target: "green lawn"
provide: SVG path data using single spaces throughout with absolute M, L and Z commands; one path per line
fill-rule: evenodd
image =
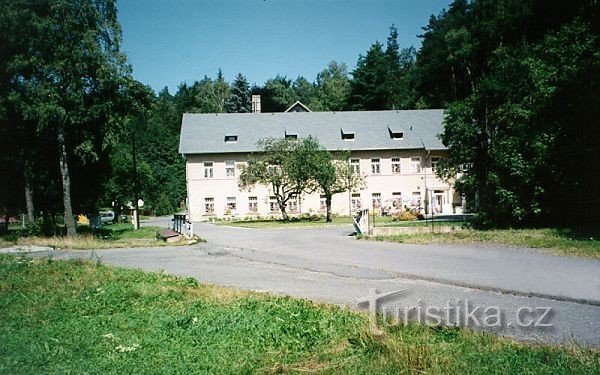
M 387 325 L 375 332 L 366 315 L 333 306 L 200 284 L 193 279 L 110 267 L 90 262 L 0 256 L 0 373 L 11 374 L 56 373 L 151 373 L 170 374 L 193 373 L 280 373 L 284 372 L 351 373 L 505 373 L 590 374 L 599 372 L 600 351 L 575 347 L 533 346 L 468 330 L 411 325 L 407 326 Z
M 133 230 L 133 226 L 128 223 L 120 223 L 118 224 L 106 225 L 100 230 L 92 233 L 88 227 L 79 227 L 77 236 L 72 238 L 64 236 L 55 236 L 51 237 L 39 236 L 20 235 L 20 231 L 11 231 L 0 238 L 0 247 L 5 246 L 45 246 L 63 249 L 99 249 L 133 247 L 143 247 L 170 246 L 185 245 L 202 241 L 201 239 L 187 240 L 183 240 L 172 243 L 165 243 L 162 239 L 157 239 L 156 234 L 162 228 L 156 227 L 141 227 L 137 230 Z
M 214 223 L 218 225 L 225 225 L 252 228 L 274 228 L 297 227 L 313 227 L 335 225 L 349 225 L 354 222 L 350 216 L 334 216 L 331 223 L 327 223 L 324 217 L 303 218 L 299 219 L 293 218 L 287 222 L 280 219 L 239 220 L 218 220 Z M 401 221 L 393 221 L 392 216 L 375 216 L 375 226 L 385 226 L 420 227 L 431 226 L 431 221 L 427 220 Z M 436 221 L 433 226 L 454 226 L 459 228 L 468 222 L 462 221 Z
M 548 249 L 556 255 L 566 255 L 583 256 L 595 258 L 600 258 L 600 237 L 580 234 L 575 231 L 564 229 L 517 229 L 495 230 L 475 230 L 467 229 L 448 233 L 422 233 L 402 234 L 387 236 L 377 236 L 370 238 L 375 240 L 405 243 L 429 244 L 434 243 L 464 243 L 485 242 L 536 248 Z
M 376 217 L 374 222 L 375 226 L 390 227 L 427 227 L 431 228 L 432 224 L 431 220 L 422 220 L 400 221 L 394 221 L 389 215 L 384 217 Z M 433 221 L 433 227 L 454 227 L 459 228 L 470 225 L 468 221 L 448 220 L 442 221 Z
M 233 220 L 229 221 L 225 220 L 219 220 L 215 222 L 218 225 L 225 225 L 250 228 L 280 228 L 303 227 L 314 227 L 336 225 L 348 225 L 352 224 L 352 218 L 349 216 L 334 216 L 331 223 L 326 222 L 324 217 L 317 217 L 297 219 L 296 218 L 286 221 L 279 219 L 240 220 Z

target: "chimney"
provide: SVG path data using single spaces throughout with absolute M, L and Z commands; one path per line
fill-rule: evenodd
M 252 95 L 252 113 L 261 113 L 261 96 L 259 95 Z

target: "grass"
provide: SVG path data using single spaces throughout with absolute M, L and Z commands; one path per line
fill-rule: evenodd
M 332 216 L 332 222 L 327 223 L 324 217 L 318 216 L 312 216 L 310 217 L 296 218 L 286 221 L 279 219 L 263 219 L 231 220 L 232 221 L 221 220 L 216 221 L 216 225 L 225 225 L 252 228 L 280 228 L 303 227 L 313 227 L 335 225 L 349 225 L 353 223 L 351 216 Z M 393 221 L 391 216 L 375 216 L 375 226 L 383 226 L 420 227 L 431 226 L 430 220 L 398 221 Z M 436 221 L 434 226 L 453 226 L 460 227 L 467 222 L 463 221 Z
M 162 228 L 152 226 L 150 227 L 141 227 L 136 231 L 133 230 L 133 225 L 126 223 L 106 225 L 98 232 L 94 234 L 87 232 L 85 227 L 79 229 L 81 233 L 75 237 L 57 236 L 50 237 L 38 236 L 20 236 L 18 231 L 10 232 L 7 235 L 0 237 L 0 247 L 11 246 L 38 246 L 51 247 L 57 249 L 104 249 L 111 248 L 144 247 L 171 246 L 186 245 L 202 241 L 201 239 L 187 240 L 183 239 L 177 242 L 167 243 L 162 240 L 156 238 L 157 231 Z
M 548 249 L 557 255 L 565 255 L 582 256 L 594 258 L 600 258 L 600 238 L 581 235 L 571 230 L 563 229 L 517 229 L 495 230 L 476 230 L 468 229 L 447 233 L 414 233 L 372 237 L 373 240 L 406 243 L 428 244 L 435 243 L 468 243 L 481 242 L 511 245 L 533 248 L 539 248 Z
M 377 217 L 375 220 L 375 226 L 390 227 L 431 227 L 433 223 L 429 220 L 423 220 L 401 221 L 394 221 L 389 217 Z M 434 227 L 453 227 L 460 228 L 468 225 L 468 221 L 445 220 L 443 221 L 434 221 Z
M 600 351 L 573 346 L 563 347 L 528 345 L 465 329 L 421 326 L 382 325 L 381 330 L 374 331 L 367 315 L 340 308 L 307 301 L 199 284 L 194 279 L 110 267 L 87 261 L 57 261 L 50 259 L 0 256 L 0 373 L 15 374 L 44 373 L 236 373 L 390 373 L 570 373 L 590 374 L 599 372 Z
M 328 223 L 326 222 L 324 217 L 316 216 L 308 218 L 293 218 L 289 221 L 285 221 L 280 219 L 269 219 L 247 220 L 236 220 L 228 221 L 220 220 L 216 221 L 216 225 L 225 225 L 250 228 L 282 228 L 305 227 L 315 227 L 335 225 L 347 225 L 352 224 L 352 218 L 349 216 L 336 216 L 332 217 L 332 222 Z

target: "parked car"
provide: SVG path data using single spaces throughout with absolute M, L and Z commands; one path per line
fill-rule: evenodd
M 100 214 L 100 220 L 102 224 L 112 224 L 114 221 L 115 215 L 113 211 L 102 211 L 98 214 Z

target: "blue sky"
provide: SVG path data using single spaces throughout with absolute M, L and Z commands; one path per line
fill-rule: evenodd
M 173 94 L 180 83 L 197 81 L 207 75 L 215 78 L 218 68 L 222 69 L 226 79 L 230 82 L 239 71 L 252 83 L 260 85 L 279 73 L 293 79 L 302 74 L 310 81 L 333 60 L 346 63 L 351 71 L 355 66 L 360 53 L 364 54 L 375 41 L 385 42 L 392 24 L 398 28 L 400 47 L 420 46 L 420 39 L 416 36 L 421 33 L 431 14 L 437 15 L 451 0 L 197 0 L 120 0 L 118 4 L 120 21 L 123 31 L 123 51 L 127 54 L 134 71 L 134 77 L 157 91 L 167 85 Z

